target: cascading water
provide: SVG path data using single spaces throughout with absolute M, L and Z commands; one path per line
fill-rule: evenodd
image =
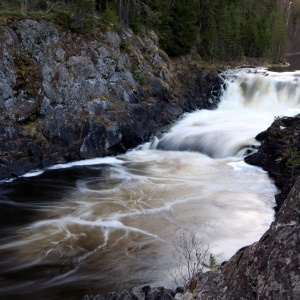
M 300 106 L 300 73 L 275 73 L 259 70 L 254 73 L 247 73 L 246 70 L 235 74 L 231 71 L 224 74 L 228 87 L 217 110 L 213 111 L 199 111 L 188 115 L 184 120 L 173 127 L 169 133 L 148 147 L 165 150 L 196 151 L 206 154 L 213 158 L 223 158 L 231 156 L 240 156 L 245 154 L 247 149 L 251 151 L 252 145 L 258 145 L 254 138 L 258 133 L 267 128 L 278 114 L 294 115 Z
M 241 247 L 258 240 L 273 220 L 274 196 L 276 189 L 264 170 L 243 163 L 243 155 L 255 149 L 255 136 L 270 125 L 276 115 L 296 114 L 300 104 L 299 73 L 277 73 L 240 70 L 223 73 L 228 85 L 218 109 L 214 111 L 198 111 L 187 115 L 166 134 L 158 139 L 124 155 L 114 158 L 95 159 L 52 168 L 32 178 L 36 174 L 30 174 L 12 182 L 2 183 L 0 203 L 0 297 L 19 299 L 79 299 L 86 294 L 99 294 L 128 287 L 150 284 L 154 286 L 169 285 L 166 271 L 175 268 L 173 243 L 181 228 L 193 228 L 199 237 L 210 247 L 211 251 L 219 262 L 229 258 Z

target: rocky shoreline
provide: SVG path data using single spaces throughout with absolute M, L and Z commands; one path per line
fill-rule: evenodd
M 275 196 L 276 204 L 277 204 L 276 209 L 278 212 L 300 173 L 300 139 L 299 135 L 300 129 L 300 115 L 297 116 L 293 117 L 276 118 L 271 126 L 265 131 L 259 134 L 256 139 L 262 143 L 258 152 L 245 158 L 245 161 L 249 164 L 256 165 L 261 167 L 268 172 L 270 177 L 274 179 L 276 185 L 281 192 Z
M 185 112 L 201 108 L 212 109 L 216 107 L 222 81 L 216 72 L 205 72 L 185 61 L 172 62 L 166 54 L 158 48 L 158 40 L 153 32 L 138 36 L 133 34 L 130 30 L 117 32 L 109 31 L 97 36 L 83 36 L 63 30 L 54 24 L 44 21 L 39 22 L 30 20 L 8 21 L 4 24 L 0 24 L 0 41 L 2 46 L 0 50 L 0 179 L 15 177 L 36 169 L 41 169 L 57 164 L 78 160 L 119 154 L 147 141 L 177 119 Z
M 258 242 L 241 249 L 227 262 L 207 273 L 198 275 L 198 284 L 193 296 L 199 299 L 300 299 L 299 271 L 300 259 L 300 216 L 299 212 L 300 206 L 300 164 L 299 160 L 300 138 L 300 115 L 293 117 L 277 118 L 268 129 L 256 137 L 262 143 L 257 153 L 251 155 L 245 158 L 245 162 L 264 168 L 274 180 L 280 191 L 276 196 L 276 213 L 275 220 L 267 231 Z

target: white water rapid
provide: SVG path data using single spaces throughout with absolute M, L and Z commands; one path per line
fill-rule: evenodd
M 205 244 L 210 246 L 210 250 L 219 262 L 229 259 L 239 248 L 257 241 L 268 228 L 274 217 L 274 195 L 277 191 L 273 183 L 262 169 L 244 164 L 243 155 L 253 150 L 253 145 L 258 145 L 254 138 L 259 133 L 269 127 L 276 115 L 294 115 L 300 112 L 300 73 L 274 73 L 263 70 L 251 72 L 245 69 L 232 71 L 223 75 L 228 85 L 218 109 L 213 111 L 203 110 L 188 114 L 161 138 L 119 157 L 91 160 L 53 168 L 34 177 L 30 174 L 12 182 L 2 184 L 0 207 L 6 216 L 1 220 L 0 267 L 0 297 L 12 297 L 18 295 L 19 299 L 80 299 L 86 294 L 99 294 L 128 287 L 150 284 L 154 286 L 171 286 L 166 270 L 173 271 L 176 266 L 175 252 L 173 243 L 182 228 L 192 229 Z

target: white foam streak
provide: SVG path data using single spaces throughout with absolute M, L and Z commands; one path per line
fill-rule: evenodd
M 59 164 L 48 168 L 51 169 L 59 169 L 68 168 L 76 166 L 87 166 L 105 164 L 109 164 L 113 165 L 122 164 L 123 162 L 117 158 L 115 157 L 104 157 L 100 158 L 88 159 L 85 160 L 68 163 L 64 164 Z
M 259 167 L 246 164 L 243 160 L 241 162 L 240 160 L 238 161 L 229 162 L 228 165 L 232 167 L 235 171 L 239 171 L 249 169 L 251 170 L 252 169 L 258 172 L 261 172 L 267 174 L 267 171 L 265 171 L 261 168 Z
M 43 170 L 37 170 L 28 172 L 21 176 L 22 177 L 27 178 L 39 176 L 45 172 L 45 170 L 53 170 L 64 169 L 73 167 L 78 166 L 88 166 L 106 164 L 116 165 L 124 163 L 116 157 L 102 157 L 100 158 L 89 159 L 78 161 L 62 164 L 58 164 L 47 168 Z M 8 180 L 4 180 L 3 182 L 10 182 L 14 180 L 13 178 Z
M 120 229 L 126 232 L 135 232 L 155 238 L 161 240 L 158 236 L 145 231 L 140 229 L 125 225 L 121 222 L 115 219 L 105 220 L 99 219 L 95 221 L 80 219 L 82 218 L 68 217 L 62 217 L 64 218 L 57 219 L 40 221 L 32 224 L 28 229 L 29 231 L 32 230 L 36 231 L 47 227 L 48 237 L 63 232 L 65 237 L 63 238 L 66 240 L 73 238 L 77 239 L 78 233 L 72 234 L 67 228 L 73 225 L 78 225 L 90 227 L 94 228 L 99 227 L 103 229 L 105 238 L 105 243 L 107 243 L 108 238 L 110 230 L 116 230 Z M 39 239 L 39 235 L 36 235 L 34 240 L 30 239 L 23 242 L 25 243 L 14 243 L 5 245 L 0 247 L 0 249 L 7 249 L 11 247 L 19 246 L 23 246 L 27 243 L 37 242 Z M 40 238 L 43 239 L 45 235 L 41 234 Z M 51 253 L 51 248 L 48 253 Z
M 23 175 L 20 177 L 26 177 L 24 178 L 28 177 L 26 178 L 38 176 L 42 174 L 43 173 L 45 172 L 42 170 L 37 170 L 39 171 L 30 172 Z

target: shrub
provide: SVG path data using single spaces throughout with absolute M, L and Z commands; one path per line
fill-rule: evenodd
M 190 285 L 195 279 L 197 273 L 203 272 L 205 268 L 211 268 L 216 265 L 216 261 L 214 257 L 210 252 L 210 247 L 202 240 L 198 240 L 196 234 L 193 230 L 189 229 L 181 229 L 179 235 L 175 240 L 174 245 L 175 251 L 174 258 L 176 262 L 176 268 L 174 271 L 169 270 L 168 272 L 170 276 L 174 283 L 178 286 L 183 285 L 186 289 L 191 289 Z

